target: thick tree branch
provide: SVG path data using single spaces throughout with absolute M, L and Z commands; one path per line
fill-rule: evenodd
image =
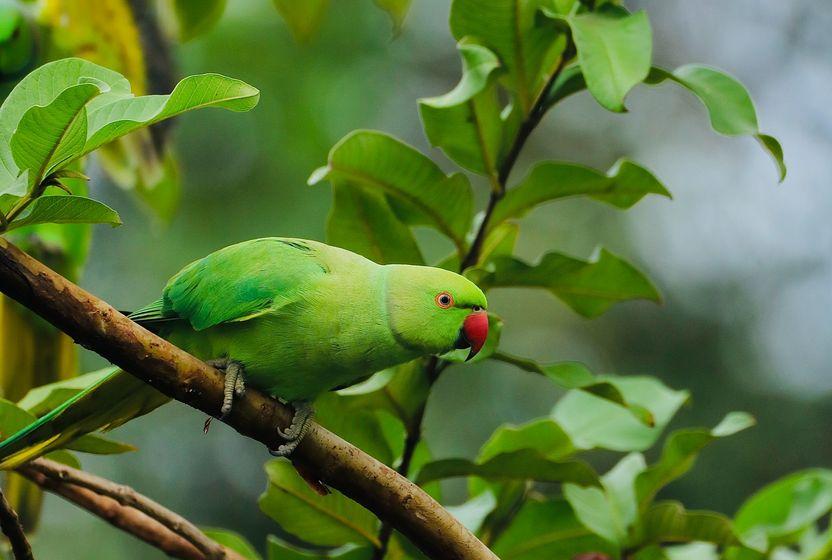
M 218 416 L 223 394 L 223 377 L 215 369 L 139 326 L 104 302 L 75 285 L 22 252 L 4 238 L 0 238 L 0 291 L 32 310 L 74 338 L 76 342 L 96 352 L 169 396 L 213 416 Z M 420 488 L 388 467 L 315 423 L 293 455 L 293 460 L 318 475 L 321 480 L 371 510 L 382 520 L 401 532 L 426 554 L 434 558 L 495 559 L 495 555 L 439 504 Z M 244 397 L 237 400 L 231 414 L 224 421 L 240 433 L 275 449 L 282 442 L 274 428 L 290 423 L 291 410 L 256 390 L 249 390 Z
M 113 499 L 121 505 L 133 508 L 153 519 L 192 544 L 209 560 L 221 560 L 226 557 L 223 547 L 209 538 L 193 524 L 160 504 L 144 496 L 128 486 L 122 485 L 83 471 L 46 459 L 37 459 L 27 464 L 27 468 L 38 472 L 50 478 L 60 480 L 95 492 L 100 495 Z
M 33 554 L 18 516 L 6 499 L 4 494 L 0 491 L 0 528 L 9 540 L 12 552 L 15 560 L 33 560 Z

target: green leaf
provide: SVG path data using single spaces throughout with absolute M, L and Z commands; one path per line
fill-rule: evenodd
M 652 543 L 679 542 L 708 542 L 723 546 L 738 545 L 739 541 L 736 536 L 730 519 L 719 513 L 707 511 L 687 511 L 679 502 L 662 502 L 651 507 L 644 516 L 638 546 Z
M 268 560 L 296 560 L 319 559 L 360 560 L 371 560 L 374 548 L 366 546 L 345 545 L 336 549 L 325 552 L 305 550 L 285 542 L 277 537 L 269 534 L 267 542 L 268 554 L 267 556 Z
M 607 495 L 601 488 L 593 487 L 584 488 L 571 484 L 566 484 L 563 488 L 563 493 L 582 525 L 606 541 L 619 547 L 623 545 L 627 535 L 625 526 L 621 525 L 621 520 L 617 518 Z
M 343 182 L 380 192 L 397 200 L 396 208 L 403 220 L 410 225 L 429 225 L 450 238 L 461 252 L 465 246 L 464 238 L 471 221 L 473 203 L 470 185 L 467 178 L 460 174 L 446 175 L 428 158 L 413 148 L 390 136 L 376 131 L 359 130 L 351 133 L 338 142 L 329 152 L 328 165 L 315 171 L 308 181 L 311 185 L 327 179 L 337 184 Z
M 114 372 L 118 368 L 109 367 L 99 370 L 64 380 L 32 388 L 16 405 L 36 416 L 41 416 L 58 406 L 81 391 L 97 383 Z
M 464 503 L 456 506 L 446 506 L 446 510 L 459 520 L 469 531 L 476 533 L 480 528 L 487 517 L 494 509 L 497 504 L 495 496 L 490 492 L 483 492 Z
M 410 228 L 396 217 L 385 196 L 382 192 L 366 189 L 348 182 L 333 182 L 333 205 L 327 220 L 326 238 L 329 243 L 355 252 L 381 264 L 397 263 L 406 264 L 424 264 L 423 258 Z
M 605 249 L 601 249 L 593 260 L 585 261 L 558 252 L 546 253 L 538 264 L 530 265 L 513 257 L 502 257 L 493 259 L 486 270 L 480 270 L 474 278 L 476 283 L 483 289 L 502 287 L 524 287 L 545 289 L 560 299 L 576 312 L 584 317 L 591 318 L 599 316 L 617 302 L 638 299 L 643 299 L 660 302 L 659 293 L 649 280 L 633 266 Z
M 476 44 L 464 42 L 458 45 L 463 64 L 463 75 L 456 87 L 445 95 L 420 100 L 419 109 L 426 135 L 432 146 L 439 147 L 450 158 L 461 166 L 474 172 L 489 176 L 493 181 L 497 179 L 503 130 L 494 78 L 500 64 L 495 54 L 486 48 Z
M 832 470 L 824 469 L 810 469 L 792 474 L 766 486 L 752 496 L 741 506 L 734 519 L 735 530 L 745 542 L 761 551 L 767 551 L 772 544 L 792 542 L 795 537 L 832 510 Z
M 579 460 L 559 461 L 552 460 L 531 449 L 522 449 L 517 451 L 499 454 L 481 463 L 463 459 L 446 459 L 434 461 L 425 465 L 419 472 L 416 482 L 421 485 L 436 480 L 459 477 L 475 476 L 491 480 L 533 480 L 543 482 L 573 482 L 583 486 L 597 484 L 598 477 L 589 465 Z
M 29 189 L 41 183 L 51 170 L 81 153 L 86 140 L 87 124 L 85 104 L 100 93 L 99 87 L 92 83 L 85 83 L 65 89 L 47 106 L 33 106 L 23 114 L 10 140 L 10 146 L 14 160 L 19 169 L 28 171 Z
M 29 413 L 10 401 L 0 398 L 0 438 L 5 439 L 37 420 L 35 416 Z
M 260 94 L 257 89 L 242 81 L 216 74 L 201 74 L 187 77 L 180 81 L 170 95 L 151 95 L 136 97 L 124 97 L 90 109 L 88 113 L 88 137 L 83 153 L 88 153 L 102 145 L 139 128 L 142 128 L 191 110 L 208 107 L 218 107 L 237 112 L 249 111 L 258 103 Z
M 133 445 L 109 439 L 96 434 L 87 434 L 71 442 L 65 447 L 74 451 L 100 455 L 112 455 L 135 451 L 137 448 Z
M 540 418 L 518 426 L 507 424 L 500 426 L 482 446 L 477 457 L 479 463 L 484 462 L 500 454 L 526 449 L 530 449 L 549 459 L 561 459 L 571 454 L 575 449 L 569 437 L 557 423 L 548 418 Z
M 316 421 L 326 428 L 353 444 L 383 463 L 391 465 L 394 459 L 392 451 L 387 443 L 378 417 L 375 411 L 369 408 L 357 408 L 350 405 L 348 397 L 330 392 L 320 396 L 315 400 Z
M 774 137 L 760 133 L 755 106 L 747 90 L 737 79 L 718 69 L 698 64 L 690 64 L 678 68 L 671 73 L 659 68 L 653 68 L 647 81 L 651 84 L 658 84 L 666 80 L 670 80 L 689 90 L 701 100 L 707 109 L 713 129 L 722 134 L 731 136 L 742 135 L 753 135 L 772 157 L 777 165 L 781 181 L 785 178 L 787 169 L 784 162 L 782 149 L 779 143 Z
M 576 15 L 567 19 L 572 30 L 580 64 L 588 88 L 599 104 L 611 111 L 625 112 L 624 99 L 629 91 L 648 76 L 651 67 L 652 49 L 652 33 L 646 12 L 642 11 L 628 15 L 625 10 L 615 9 Z
M 89 107 L 122 96 L 130 94 L 130 84 L 123 76 L 113 71 L 79 58 L 68 58 L 45 64 L 37 68 L 23 78 L 8 95 L 0 108 L 0 175 L 0 185 L 4 186 L 15 180 L 19 171 L 10 147 L 10 140 L 22 117 L 31 108 L 36 106 L 45 107 L 51 104 L 64 90 L 78 85 L 84 81 L 95 83 L 100 82 L 107 85 L 109 90 L 92 101 Z M 0 186 L 0 193 L 5 191 Z
M 509 526 L 498 538 L 491 549 L 503 560 L 538 560 L 542 558 L 549 560 L 572 560 L 581 553 L 594 552 L 613 555 L 617 553 L 616 547 L 595 536 L 580 523 L 568 503 L 564 500 L 543 501 L 538 499 L 529 499 L 523 506 Z
M 564 99 L 587 88 L 586 83 L 580 64 L 572 64 L 565 67 L 558 76 L 550 89 L 548 90 L 544 105 L 547 109 Z
M 411 0 L 374 0 L 375 4 L 381 9 L 387 12 L 392 22 L 394 34 L 398 34 L 400 32 L 411 4 Z
M 376 517 L 368 510 L 334 490 L 330 495 L 323 497 L 314 492 L 296 472 L 289 462 L 277 460 L 267 462 L 265 467 L 269 480 L 269 484 L 265 493 L 260 496 L 259 503 L 261 510 L 278 523 L 287 532 L 314 545 L 335 547 L 349 543 L 378 545 L 377 533 L 378 525 Z
M 635 480 L 646 468 L 644 457 L 639 453 L 630 453 L 622 459 L 608 472 L 602 478 L 602 484 L 609 503 L 619 525 L 628 529 L 635 523 L 638 517 L 638 509 L 635 488 Z
M 470 360 L 468 360 L 469 350 L 465 349 L 453 350 L 441 356 L 442 359 L 454 362 L 474 364 L 487 359 L 492 356 L 498 347 L 503 327 L 503 323 L 502 319 L 494 314 L 488 313 L 488 319 L 489 327 L 486 341 L 478 354 Z
M 209 538 L 231 550 L 235 551 L 247 559 L 252 560 L 260 560 L 262 558 L 251 543 L 244 537 L 238 533 L 227 529 L 219 528 L 202 528 L 202 530 Z
M 401 420 L 405 425 L 410 425 L 414 420 L 427 399 L 429 387 L 422 360 L 415 360 L 377 373 L 364 382 L 337 392 L 346 399 L 352 409 L 360 409 L 367 408 L 385 410 Z
M 525 179 L 516 187 L 508 191 L 495 207 L 490 224 L 494 227 L 507 219 L 521 217 L 539 204 L 576 196 L 587 196 L 622 209 L 630 208 L 648 194 L 656 194 L 672 198 L 670 194 L 650 171 L 626 159 L 617 162 L 606 175 L 584 166 L 569 163 L 547 162 L 536 165 Z
M 635 376 L 629 377 L 599 376 L 599 380 L 612 382 L 627 402 L 646 408 L 653 415 L 654 425 L 648 426 L 640 421 L 627 409 L 606 399 L 578 390 L 571 390 L 559 400 L 552 412 L 552 416 L 569 436 L 575 446 L 580 449 L 601 448 L 624 452 L 644 450 L 652 446 L 670 420 L 690 396 L 686 391 L 676 391 L 668 388 L 655 378 Z
M 639 475 L 636 481 L 636 489 L 639 505 L 642 510 L 646 509 L 660 489 L 685 474 L 692 467 L 699 452 L 707 445 L 717 439 L 735 434 L 754 425 L 756 420 L 750 415 L 743 412 L 731 412 L 712 430 L 704 429 L 687 429 L 676 431 L 668 437 L 660 458 L 658 462 Z
M 62 449 L 45 454 L 44 457 L 46 458 L 77 469 L 81 469 L 82 467 L 80 462 L 76 456 L 70 452 Z
M 557 23 L 548 18 L 540 17 L 539 9 L 550 4 L 547 0 L 453 0 L 451 7 L 450 25 L 453 35 L 458 41 L 468 37 L 496 53 L 506 70 L 505 79 L 506 85 L 515 96 L 522 114 L 527 115 L 549 76 L 553 73 L 566 46 L 566 35 Z
M 67 224 L 72 223 L 104 223 L 116 226 L 122 223 L 118 214 L 110 207 L 102 203 L 86 197 L 70 195 L 46 195 L 36 199 L 9 225 L 8 230 L 34 224 L 47 223 Z
M 180 41 L 184 42 L 208 31 L 213 27 L 221 17 L 226 7 L 226 0 L 173 0 L 173 6 L 178 24 L 178 33 Z
M 287 24 L 291 31 L 297 41 L 302 42 L 308 41 L 316 32 L 319 28 L 329 6 L 329 0 L 306 0 L 302 1 L 292 0 L 273 0 L 275 7 Z

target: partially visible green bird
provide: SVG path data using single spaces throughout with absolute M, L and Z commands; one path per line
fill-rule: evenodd
M 351 252 L 314 241 L 283 238 L 263 238 L 232 245 L 188 265 L 168 282 L 161 299 L 130 315 L 134 319 L 190 353 L 226 371 L 226 390 L 222 413 L 229 413 L 234 398 L 248 385 L 292 403 L 297 412 L 290 428 L 279 432 L 288 442 L 272 453 L 282 456 L 292 452 L 303 436 L 311 413 L 310 401 L 323 392 L 353 383 L 372 373 L 423 356 L 441 354 L 456 348 L 470 348 L 469 359 L 484 346 L 488 330 L 485 295 L 477 286 L 462 276 L 439 268 L 407 265 L 380 265 Z M 12 468 L 93 431 L 116 427 L 167 402 L 168 398 L 124 371 L 116 370 L 111 374 L 0 444 L 0 468 Z

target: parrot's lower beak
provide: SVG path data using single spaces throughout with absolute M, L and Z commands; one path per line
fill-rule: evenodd
M 474 356 L 478 354 L 484 345 L 488 334 L 488 320 L 487 313 L 485 311 L 473 313 L 466 318 L 461 328 L 456 342 L 455 347 L 459 349 L 464 348 L 471 348 L 466 360 L 471 360 Z

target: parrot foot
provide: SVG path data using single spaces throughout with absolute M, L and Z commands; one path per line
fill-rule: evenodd
M 244 396 L 245 390 L 245 383 L 244 368 L 241 363 L 227 358 L 223 358 L 206 362 L 213 367 L 222 371 L 225 373 L 225 382 L 223 403 L 221 409 L 221 419 L 226 418 L 232 409 L 234 396 L 239 397 Z
M 277 457 L 285 457 L 291 454 L 296 448 L 308 431 L 311 420 L 314 415 L 314 410 L 310 402 L 306 401 L 299 401 L 291 403 L 294 409 L 294 414 L 289 427 L 285 430 L 278 427 L 277 430 L 279 436 L 287 441 L 275 450 L 269 449 L 270 454 Z

